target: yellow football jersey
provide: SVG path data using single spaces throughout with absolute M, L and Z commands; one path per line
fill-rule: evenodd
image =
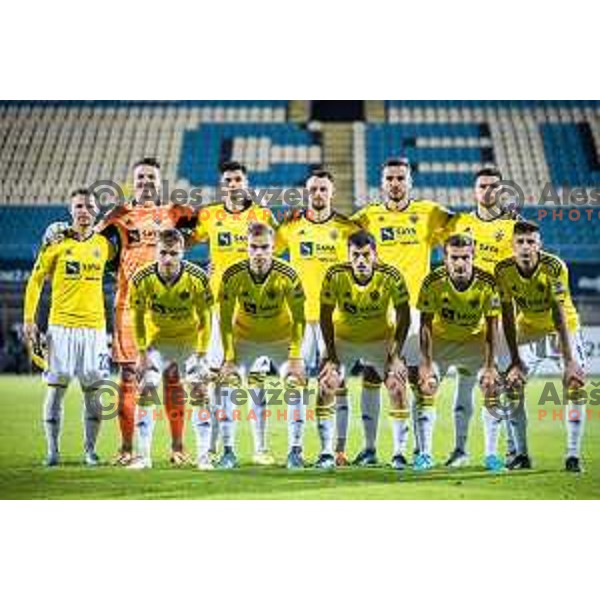
M 232 212 L 226 209 L 223 202 L 200 208 L 197 215 L 197 224 L 192 237 L 193 242 L 207 242 L 209 246 L 211 267 L 210 274 L 211 287 L 213 294 L 217 296 L 223 274 L 227 268 L 243 259 L 247 256 L 248 246 L 247 230 L 250 223 L 255 221 L 265 223 L 276 229 L 277 223 L 270 209 L 252 203 L 242 211 Z
M 39 253 L 26 289 L 24 315 L 25 322 L 34 322 L 41 293 L 46 278 L 51 276 L 51 306 L 48 324 L 69 327 L 105 329 L 105 311 L 103 291 L 103 278 L 106 264 L 113 256 L 113 247 L 104 236 L 94 233 L 84 240 L 69 236 L 61 241 L 44 247 Z
M 503 216 L 490 221 L 481 220 L 476 211 L 456 214 L 449 223 L 445 237 L 459 233 L 469 234 L 475 241 L 474 265 L 493 275 L 497 263 L 512 256 L 512 241 L 515 219 Z
M 138 350 L 146 350 L 152 346 L 162 345 L 189 348 L 201 353 L 206 352 L 210 336 L 210 308 L 213 302 L 208 277 L 199 266 L 183 260 L 180 274 L 174 282 L 166 283 L 159 274 L 157 261 L 142 268 L 133 276 L 129 300 L 132 312 L 135 342 Z
M 517 310 L 517 324 L 519 337 L 527 337 L 531 335 L 552 333 L 556 331 L 552 315 L 552 307 L 556 301 L 563 305 L 567 322 L 567 327 L 570 332 L 576 331 L 579 326 L 579 317 L 570 295 L 567 266 L 561 259 L 549 253 L 541 252 L 539 262 L 536 269 L 529 278 L 522 275 L 513 257 L 500 262 L 496 267 L 495 274 L 502 303 L 514 300 Z
M 392 309 L 409 302 L 409 298 L 407 288 L 403 277 L 399 270 L 390 265 L 379 263 L 375 265 L 374 272 L 369 281 L 363 284 L 356 280 L 350 263 L 336 264 L 329 268 L 324 278 L 320 296 L 321 303 L 335 306 L 333 319 L 336 337 L 354 342 L 367 342 L 390 339 L 395 329 L 394 311 Z
M 446 268 L 442 266 L 437 268 L 428 275 L 423 282 L 419 296 L 417 307 L 422 313 L 433 313 L 433 332 L 434 338 L 452 341 L 467 341 L 480 336 L 485 332 L 485 317 L 500 316 L 500 300 L 494 279 L 490 274 L 476 267 L 470 285 L 464 290 L 460 291 L 456 289 L 447 272 Z
M 411 200 L 403 211 L 389 210 L 384 202 L 377 202 L 370 204 L 356 212 L 351 219 L 373 235 L 376 239 L 378 259 L 382 262 L 392 265 L 401 271 L 406 281 L 412 306 L 416 305 L 421 283 L 430 270 L 430 260 L 432 248 L 440 242 L 443 232 L 451 217 L 451 213 L 437 203 L 426 200 Z
M 360 228 L 346 217 L 334 212 L 327 221 L 317 223 L 311 220 L 306 212 L 283 222 L 276 234 L 276 253 L 281 254 L 287 250 L 289 254 L 289 261 L 302 280 L 306 293 L 306 303 L 305 312 L 307 321 L 314 322 L 319 320 L 320 295 L 323 278 L 328 268 L 334 264 L 346 261 L 348 256 L 347 241 L 349 236 Z
M 258 342 L 289 340 L 290 346 L 290 358 L 299 358 L 305 323 L 304 310 L 305 296 L 302 284 L 293 268 L 288 264 L 278 259 L 273 259 L 272 267 L 266 276 L 260 280 L 251 272 L 248 260 L 241 261 L 228 268 L 224 274 L 219 294 L 220 312 L 220 322 L 225 358 L 227 360 L 235 360 L 235 337 Z

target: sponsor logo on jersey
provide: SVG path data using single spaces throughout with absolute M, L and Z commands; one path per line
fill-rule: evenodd
M 300 242 L 300 255 L 305 257 L 314 255 L 314 246 L 313 242 Z
M 66 275 L 80 275 L 81 271 L 81 264 L 77 261 L 66 261 L 65 266 L 65 271 Z
M 256 303 L 252 302 L 247 302 L 246 300 L 243 304 L 244 308 L 244 311 L 251 314 L 257 314 L 257 307 Z
M 225 246 L 230 246 L 232 243 L 232 237 L 230 232 L 219 232 L 217 237 L 218 245 L 222 247 Z
M 345 311 L 351 314 L 356 314 L 357 312 L 357 307 L 355 304 L 348 302 L 343 302 L 343 307 Z
M 395 235 L 394 228 L 390 227 L 385 227 L 380 230 L 381 241 L 392 241 L 395 239 Z
M 135 229 L 129 229 L 127 232 L 128 239 L 128 243 L 130 244 L 139 243 L 141 242 L 141 234 L 139 230 Z
M 380 229 L 381 241 L 394 241 L 398 238 L 404 236 L 417 236 L 417 231 L 415 227 L 384 227 Z

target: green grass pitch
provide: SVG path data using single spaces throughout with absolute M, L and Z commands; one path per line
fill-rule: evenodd
M 284 467 L 287 432 L 285 423 L 273 422 L 270 426 L 270 444 L 280 466 L 270 468 L 254 467 L 249 462 L 252 454 L 250 422 L 238 424 L 239 453 L 243 466 L 234 472 L 200 472 L 191 467 L 176 470 L 168 465 L 168 426 L 166 422 L 157 423 L 154 444 L 154 470 L 133 472 L 110 466 L 87 468 L 81 465 L 82 426 L 81 421 L 81 397 L 77 383 L 72 385 L 67 396 L 62 447 L 63 464 L 53 470 L 41 466 L 45 450 L 41 413 L 45 387 L 39 376 L 1 376 L 0 381 L 0 419 L 2 430 L 0 441 L 0 498 L 103 499 L 189 499 L 193 498 L 220 499 L 553 499 L 600 498 L 600 410 L 593 406 L 593 417 L 587 421 L 583 450 L 586 472 L 578 476 L 562 471 L 565 440 L 564 424 L 549 417 L 540 421 L 536 403 L 543 381 L 532 382 L 529 389 L 530 447 L 535 469 L 525 472 L 489 474 L 482 468 L 483 444 L 479 404 L 472 422 L 470 446 L 471 467 L 452 471 L 440 466 L 427 473 L 419 474 L 408 471 L 400 475 L 385 466 L 367 469 L 348 468 L 330 472 L 321 472 L 310 468 L 300 472 L 288 472 Z M 434 445 L 436 462 L 441 464 L 453 446 L 451 407 L 453 381 L 450 377 L 444 384 L 440 395 Z M 362 435 L 358 403 L 358 384 L 351 381 L 352 411 L 350 430 L 349 455 L 353 456 L 360 448 Z M 117 422 L 104 422 L 99 441 L 99 453 L 107 462 L 114 454 L 118 439 Z M 379 458 L 389 460 L 391 448 L 389 423 L 383 406 L 379 435 Z M 307 423 L 305 435 L 305 457 L 313 461 L 318 447 L 315 421 Z M 193 431 L 189 424 L 186 430 L 187 449 L 194 449 Z

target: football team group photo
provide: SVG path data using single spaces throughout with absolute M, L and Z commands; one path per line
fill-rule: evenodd
M 589 498 L 600 494 L 598 426 L 600 395 L 593 380 L 600 371 L 600 263 L 596 262 L 600 141 L 598 101 L 119 101 L 37 102 L 0 102 L 3 192 L 0 198 L 2 325 L 1 376 L 3 436 L 0 471 L 2 497 L 156 498 Z

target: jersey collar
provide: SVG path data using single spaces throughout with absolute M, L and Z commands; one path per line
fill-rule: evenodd
M 389 208 L 388 205 L 389 200 L 384 200 L 383 204 L 386 210 L 393 213 L 403 213 L 408 210 L 411 205 L 413 201 L 413 199 L 409 197 L 405 207 L 400 210 Z
M 497 221 L 498 220 L 502 220 L 505 215 L 502 213 L 499 214 L 493 218 L 488 220 L 481 218 L 476 208 L 472 212 L 472 213 L 476 219 L 482 223 L 492 223 Z
M 228 209 L 226 204 L 227 203 L 223 202 L 223 208 L 228 214 L 235 215 L 240 214 L 244 212 L 249 209 L 253 205 L 253 201 L 252 200 L 248 200 L 241 210 L 232 211 Z
M 316 225 L 322 225 L 327 223 L 337 216 L 337 214 L 332 208 L 330 215 L 326 220 L 322 221 L 315 221 L 309 218 L 309 213 L 310 209 L 307 209 L 304 213 L 304 218 L 310 223 Z

